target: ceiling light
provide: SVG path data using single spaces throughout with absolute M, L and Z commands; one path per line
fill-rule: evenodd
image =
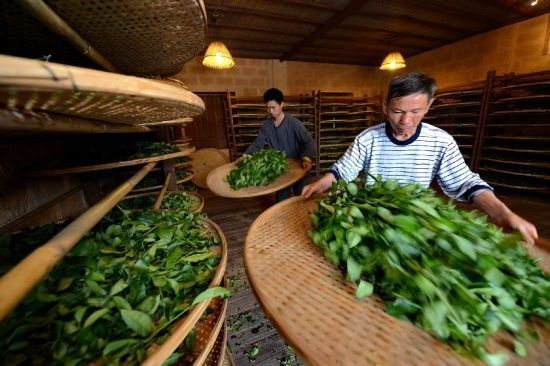
M 213 41 L 208 47 L 205 53 L 204 58 L 202 63 L 204 66 L 216 69 L 228 69 L 234 66 L 235 63 L 231 55 L 226 46 L 223 42 Z
M 382 70 L 394 70 L 406 67 L 406 64 L 404 59 L 402 55 L 398 52 L 390 52 L 384 59 L 379 69 Z
M 530 2 L 531 7 L 532 6 L 536 6 L 539 2 L 538 0 L 534 0 Z

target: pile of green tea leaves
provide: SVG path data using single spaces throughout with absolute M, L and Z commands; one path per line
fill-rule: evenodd
M 260 186 L 268 184 L 285 173 L 287 166 L 286 156 L 284 152 L 271 149 L 263 149 L 249 156 L 245 156 L 228 175 L 227 181 L 233 190 L 254 186 Z
M 0 325 L 0 363 L 10 365 L 78 365 L 95 363 L 109 365 L 137 365 L 145 358 L 148 348 L 154 344 L 160 344 L 169 334 L 170 326 L 196 303 L 212 296 L 228 296 L 228 290 L 221 288 L 207 289 L 220 260 L 218 251 L 212 249 L 220 241 L 203 226 L 202 215 L 183 211 L 128 212 L 125 218 L 117 224 L 106 225 L 90 233 L 78 243 L 52 271 L 49 275 Z
M 497 227 L 487 222 L 487 217 L 477 212 L 459 210 L 450 202 L 445 202 L 432 191 L 415 184 L 400 185 L 395 179 L 383 182 L 379 176 L 371 186 L 361 181 L 349 183 L 341 181 L 334 184 L 331 194 L 319 202 L 318 210 L 309 216 L 315 229 L 309 234 L 314 243 L 322 249 L 329 260 L 344 269 L 348 279 L 357 284 L 356 297 L 363 298 L 375 293 L 384 300 L 387 312 L 396 317 L 410 321 L 462 352 L 480 358 L 489 365 L 503 364 L 508 357 L 505 353 L 490 354 L 484 346 L 489 336 L 503 329 L 521 338 L 530 334 L 522 325 L 523 320 L 532 316 L 550 320 L 550 279 L 527 253 L 518 234 L 505 234 Z M 524 355 L 526 347 L 516 338 L 513 345 L 517 354 Z
M 199 205 L 198 199 L 194 196 L 192 196 L 187 193 L 182 191 L 176 192 L 167 192 L 164 197 L 160 207 L 160 209 L 192 211 Z M 151 193 L 125 199 L 118 204 L 118 207 L 123 210 L 145 210 L 153 207 L 157 198 L 157 193 Z

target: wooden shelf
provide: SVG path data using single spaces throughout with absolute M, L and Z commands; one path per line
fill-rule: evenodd
M 435 124 L 434 122 L 433 126 L 444 128 L 442 127 L 449 128 L 455 127 L 458 128 L 476 128 L 477 126 L 476 124 L 472 123 L 439 123 Z
M 550 87 L 550 81 L 537 81 L 539 82 L 523 83 L 505 86 L 497 87 L 494 88 L 494 91 L 510 90 L 515 89 L 519 89 L 523 88 L 526 89 L 537 88 L 546 87 Z
M 528 95 L 526 96 L 510 97 L 502 98 L 496 101 L 493 101 L 492 104 L 506 104 L 512 102 L 520 102 L 535 101 L 546 100 L 550 100 L 550 95 Z
M 478 168 L 481 170 L 491 172 L 499 173 L 513 176 L 524 177 L 546 180 L 550 181 L 550 175 L 543 175 L 537 174 L 525 173 L 514 171 L 483 166 L 483 167 Z
M 482 157 L 482 161 L 506 164 L 526 166 L 538 168 L 546 168 L 550 169 L 550 163 L 545 163 L 526 161 L 519 161 L 511 160 L 499 159 L 487 157 Z
M 456 97 L 473 96 L 480 95 L 484 92 L 480 89 L 478 90 L 467 90 L 461 91 L 449 92 L 438 94 L 435 95 L 435 98 L 440 98 L 447 97 L 445 98 L 452 97 Z
M 550 150 L 537 150 L 525 149 L 509 148 L 503 147 L 488 146 L 484 147 L 484 149 L 492 151 L 496 151 L 511 152 L 520 153 L 541 154 L 550 155 Z
M 434 110 L 446 109 L 455 108 L 472 107 L 477 106 L 481 107 L 481 102 L 476 101 L 474 102 L 462 102 L 443 104 L 438 104 L 434 105 L 429 109 Z
M 528 114 L 548 114 L 550 113 L 550 109 L 527 109 L 523 110 L 518 110 L 498 111 L 490 113 L 490 116 L 513 116 L 518 115 L 522 116 Z
M 62 175 L 80 173 L 92 172 L 96 171 L 114 169 L 131 166 L 141 165 L 149 163 L 172 159 L 190 155 L 195 151 L 194 147 L 190 148 L 187 148 L 179 152 L 157 156 L 147 158 L 143 158 L 126 161 L 122 161 L 110 163 L 99 164 L 84 166 L 66 168 L 62 168 L 43 170 L 30 171 L 25 174 L 26 176 L 37 177 L 44 177 Z
M 479 113 L 452 113 L 448 114 L 436 115 L 425 116 L 424 119 L 427 120 L 439 119 L 460 118 L 466 118 L 479 117 Z

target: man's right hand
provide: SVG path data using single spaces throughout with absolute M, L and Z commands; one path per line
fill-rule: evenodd
M 312 195 L 317 193 L 321 193 L 327 190 L 331 187 L 333 182 L 337 180 L 332 173 L 327 173 L 321 178 L 313 183 L 305 186 L 302 191 L 302 196 L 307 199 Z
M 247 154 L 243 154 L 243 155 L 236 159 L 235 162 L 236 163 L 240 162 L 242 160 L 249 155 Z

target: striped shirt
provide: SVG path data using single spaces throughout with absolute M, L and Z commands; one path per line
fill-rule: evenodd
M 426 123 L 420 123 L 414 135 L 405 141 L 399 141 L 391 134 L 391 126 L 387 123 L 377 125 L 365 130 L 357 136 L 344 155 L 332 166 L 331 171 L 337 179 L 343 179 L 348 182 L 353 180 L 362 172 L 368 172 L 374 176 L 381 175 L 383 180 L 394 179 L 404 184 L 416 182 L 427 188 L 435 178 L 445 194 L 452 198 L 465 201 L 470 200 L 477 194 L 483 191 L 493 189 L 477 174 L 472 172 L 467 166 L 453 137 L 442 129 Z M 373 183 L 372 177 L 367 177 L 368 182 Z

